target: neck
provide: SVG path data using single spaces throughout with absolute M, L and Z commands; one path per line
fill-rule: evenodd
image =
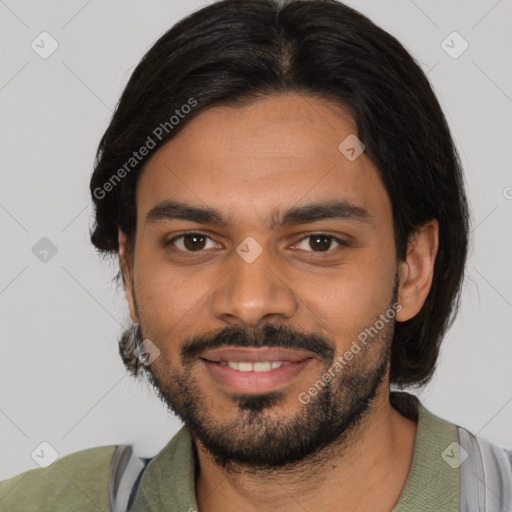
M 396 503 L 405 484 L 412 460 L 417 423 L 401 415 L 389 402 L 389 386 L 374 399 L 371 411 L 356 429 L 342 443 L 329 446 L 314 458 L 291 469 L 282 469 L 265 472 L 250 472 L 243 469 L 238 473 L 225 471 L 215 463 L 199 442 L 195 441 L 199 465 L 196 480 L 196 495 L 200 512 L 256 511 L 261 512 L 283 510 L 291 512 L 309 510 L 342 510 L 352 512 L 363 510 L 390 511 Z

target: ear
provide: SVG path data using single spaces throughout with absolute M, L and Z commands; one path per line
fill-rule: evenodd
M 132 322 L 139 323 L 138 317 L 135 309 L 130 269 L 130 265 L 128 261 L 126 250 L 126 234 L 118 227 L 118 240 L 119 250 L 118 254 L 120 267 L 122 275 L 125 293 Z
M 398 273 L 399 277 L 398 300 L 402 307 L 397 313 L 396 321 L 406 321 L 415 316 L 421 309 L 427 297 L 431 287 L 435 260 L 438 248 L 439 223 L 435 218 L 426 223 L 410 237 L 405 261 L 399 263 Z

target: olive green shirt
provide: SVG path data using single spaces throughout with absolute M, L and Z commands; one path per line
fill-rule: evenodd
M 80 451 L 59 459 L 47 468 L 34 469 L 0 483 L 0 512 L 47 512 L 109 511 L 109 469 L 116 446 L 104 446 Z M 456 426 L 429 412 L 421 403 L 417 402 L 416 408 L 418 420 L 412 463 L 406 482 L 393 512 L 459 512 L 460 477 L 458 468 L 447 463 L 443 455 L 451 443 L 458 441 Z M 196 458 L 189 430 L 184 426 L 155 457 L 149 462 L 144 471 L 130 512 L 150 511 L 155 512 L 189 512 L 200 511 L 195 495 Z M 414 417 L 416 412 L 409 405 L 408 416 Z

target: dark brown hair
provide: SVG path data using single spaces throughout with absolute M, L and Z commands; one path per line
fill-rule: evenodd
M 133 251 L 136 225 L 135 189 L 143 164 L 161 145 L 170 140 L 204 109 L 214 104 L 239 105 L 271 95 L 287 92 L 310 94 L 337 102 L 351 112 L 357 124 L 357 135 L 366 147 L 366 153 L 378 170 L 392 204 L 395 239 L 398 259 L 405 260 L 408 239 L 428 220 L 437 219 L 440 225 L 439 244 L 431 290 L 420 312 L 411 320 L 396 323 L 392 347 L 390 381 L 398 386 L 426 384 L 434 371 L 440 344 L 457 311 L 468 246 L 469 218 L 460 163 L 446 120 L 430 84 L 418 64 L 397 40 L 358 12 L 335 0 L 223 0 L 198 10 L 177 23 L 154 44 L 135 69 L 124 91 L 111 121 L 100 142 L 90 187 L 95 209 L 95 221 L 90 240 L 103 255 L 118 251 L 118 226 L 127 234 L 129 251 Z M 124 336 L 121 341 L 120 351 L 128 368 L 136 375 L 130 348 Z M 138 150 L 144 146 L 151 147 L 147 156 L 141 157 Z

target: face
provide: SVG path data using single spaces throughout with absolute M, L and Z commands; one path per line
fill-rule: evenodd
M 376 170 L 364 152 L 357 159 L 349 158 L 337 147 L 349 136 L 357 133 L 353 118 L 339 106 L 315 97 L 289 94 L 276 96 L 240 107 L 209 107 L 192 120 L 180 134 L 157 151 L 146 165 L 136 188 L 137 220 L 134 260 L 125 283 L 132 319 L 140 325 L 142 339 L 149 339 L 161 352 L 147 368 L 148 375 L 161 397 L 190 429 L 196 442 L 226 469 L 235 464 L 255 468 L 268 468 L 294 464 L 349 436 L 371 411 L 373 401 L 387 385 L 390 346 L 394 322 L 392 306 L 397 300 L 397 267 L 390 200 Z

